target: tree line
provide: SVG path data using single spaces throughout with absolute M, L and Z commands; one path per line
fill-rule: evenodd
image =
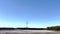
M 50 26 L 52 27 L 40 28 L 0 28 L 0 30 L 55 30 L 60 31 L 60 26 Z
M 45 29 L 50 30 L 58 30 L 59 31 L 60 30 L 60 26 L 51 26 L 53 27 L 48 27 Z

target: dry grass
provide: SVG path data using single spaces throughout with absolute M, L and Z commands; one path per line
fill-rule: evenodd
M 4 33 L 0 33 L 1 34 L 54 34 L 52 33 L 47 33 L 49 32 L 45 33 L 21 33 L 13 32 L 15 33 L 11 32 L 8 32 Z
M 53 32 L 50 31 L 48 31 L 44 30 L 46 31 L 42 30 L 13 30 L 15 31 L 11 30 L 12 31 L 8 30 L 9 31 L 6 30 L 4 31 L 0 31 L 0 34 L 60 34 L 60 31 L 59 33 L 57 32 L 51 31 Z

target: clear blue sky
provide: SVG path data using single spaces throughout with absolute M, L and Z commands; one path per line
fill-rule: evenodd
M 44 27 L 53 26 L 60 25 L 60 0 L 0 0 L 0 27 L 25 27 L 27 25 L 25 24 L 27 20 L 29 23 L 29 27 L 39 27 L 37 28 Z

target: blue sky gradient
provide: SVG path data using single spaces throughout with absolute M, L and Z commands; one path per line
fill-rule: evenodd
M 58 25 L 59 27 L 60 23 L 60 0 L 0 0 L 0 27 L 26 27 L 26 24 L 25 24 L 27 20 L 29 23 L 30 24 L 27 26 L 32 27 L 35 28 L 33 27 L 39 28 L 43 27 L 54 26 Z

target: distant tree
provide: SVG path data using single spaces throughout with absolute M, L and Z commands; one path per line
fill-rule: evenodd
M 60 30 L 60 26 L 55 26 L 51 27 L 47 27 L 46 29 L 49 30 Z

